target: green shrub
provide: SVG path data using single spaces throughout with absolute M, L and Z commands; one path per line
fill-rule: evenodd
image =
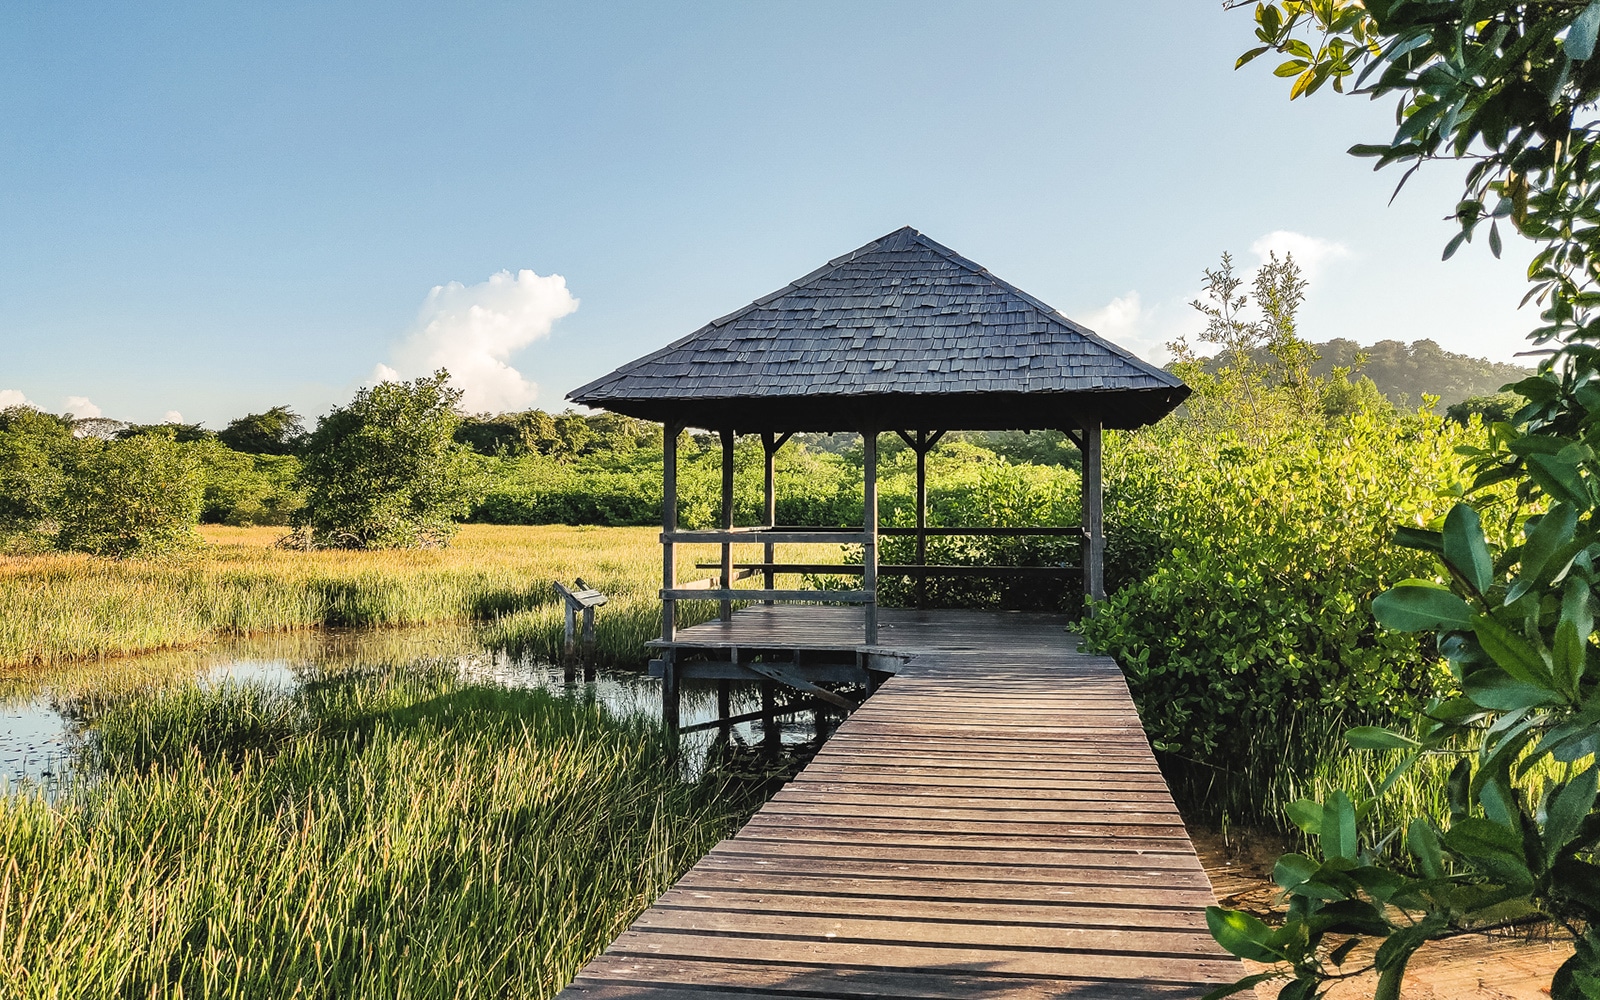
M 41 531 L 53 516 L 64 484 L 62 461 L 77 448 L 70 420 L 23 406 L 0 408 L 0 538 Z
M 291 522 L 313 546 L 362 549 L 409 547 L 442 544 L 453 535 L 458 521 L 469 513 L 480 493 L 472 453 L 452 440 L 461 417 L 454 411 L 462 393 L 448 385 L 449 373 L 442 370 L 410 382 L 390 381 L 359 390 L 351 403 L 324 415 L 305 443 L 298 484 L 305 490 L 305 505 L 294 514 Z
M 147 555 L 170 551 L 196 542 L 193 528 L 198 522 L 204 495 L 204 478 L 199 459 L 192 448 L 162 435 L 146 434 L 105 442 L 83 441 L 67 467 L 57 517 L 61 526 L 55 544 L 64 549 L 119 556 Z
M 1309 425 L 1248 447 L 1227 433 L 1199 434 L 1178 422 L 1117 438 L 1105 457 L 1110 576 L 1121 585 L 1082 625 L 1089 649 L 1114 655 L 1125 670 L 1145 725 L 1178 796 L 1200 812 L 1274 823 L 1348 725 L 1392 722 L 1417 708 L 1433 692 L 1440 675 L 1437 657 L 1413 636 L 1378 630 L 1369 611 L 1371 600 L 1397 581 L 1426 571 L 1427 558 L 1391 544 L 1396 528 L 1422 526 L 1443 515 L 1459 485 L 1455 446 L 1483 440 L 1479 424 L 1467 429 L 1428 414 L 1396 420 L 1369 413 L 1323 427 Z

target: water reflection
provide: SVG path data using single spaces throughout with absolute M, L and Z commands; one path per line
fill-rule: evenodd
M 560 666 L 490 651 L 478 643 L 470 627 L 431 627 L 381 630 L 320 630 L 240 638 L 199 648 L 0 674 L 0 786 L 56 789 L 69 771 L 85 724 L 105 706 L 138 693 L 187 684 L 213 685 L 227 680 L 291 688 L 310 681 L 356 670 L 453 667 L 464 679 L 507 686 L 587 693 L 618 717 L 659 720 L 661 713 L 660 681 L 641 672 L 602 668 L 590 682 L 566 680 Z M 719 740 L 736 748 L 761 746 L 765 734 L 758 720 L 684 735 L 682 745 L 685 768 L 698 773 Z M 718 719 L 716 682 L 683 682 L 680 721 L 686 727 Z M 808 712 L 776 719 L 776 741 L 790 750 L 814 745 L 817 735 L 815 716 Z M 739 715 L 760 710 L 760 685 L 735 683 L 730 689 L 730 715 Z

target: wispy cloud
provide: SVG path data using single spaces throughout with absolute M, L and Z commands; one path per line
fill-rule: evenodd
M 463 406 L 470 411 L 500 411 L 527 408 L 537 399 L 538 386 L 510 363 L 512 354 L 547 336 L 556 321 L 578 309 L 579 300 L 572 296 L 561 275 L 541 276 L 527 269 L 516 272 L 501 271 L 484 282 L 469 286 L 454 282 L 432 288 L 413 326 L 393 348 L 389 363 L 375 366 L 374 379 L 418 378 L 441 367 L 448 369 L 456 386 L 463 390 Z

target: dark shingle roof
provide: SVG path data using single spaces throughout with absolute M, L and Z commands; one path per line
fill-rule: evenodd
M 862 247 L 663 348 L 570 393 L 569 400 L 654 420 L 675 419 L 703 427 L 733 426 L 740 430 L 846 430 L 868 421 L 882 427 L 970 429 L 1057 427 L 1097 415 L 1106 426 L 1131 427 L 1155 421 L 1175 407 L 1190 391 L 1180 380 L 1095 334 L 964 257 L 907 227 Z

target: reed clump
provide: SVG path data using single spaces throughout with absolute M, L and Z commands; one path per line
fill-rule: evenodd
M 227 684 L 146 694 L 111 708 L 92 724 L 83 760 L 88 773 L 53 802 L 25 793 L 0 798 L 0 994 L 18 997 L 547 997 L 556 991 L 677 876 L 753 810 L 760 790 L 716 775 L 683 782 L 655 726 L 610 717 L 592 702 L 545 692 L 467 684 L 445 670 L 316 679 L 291 694 Z

